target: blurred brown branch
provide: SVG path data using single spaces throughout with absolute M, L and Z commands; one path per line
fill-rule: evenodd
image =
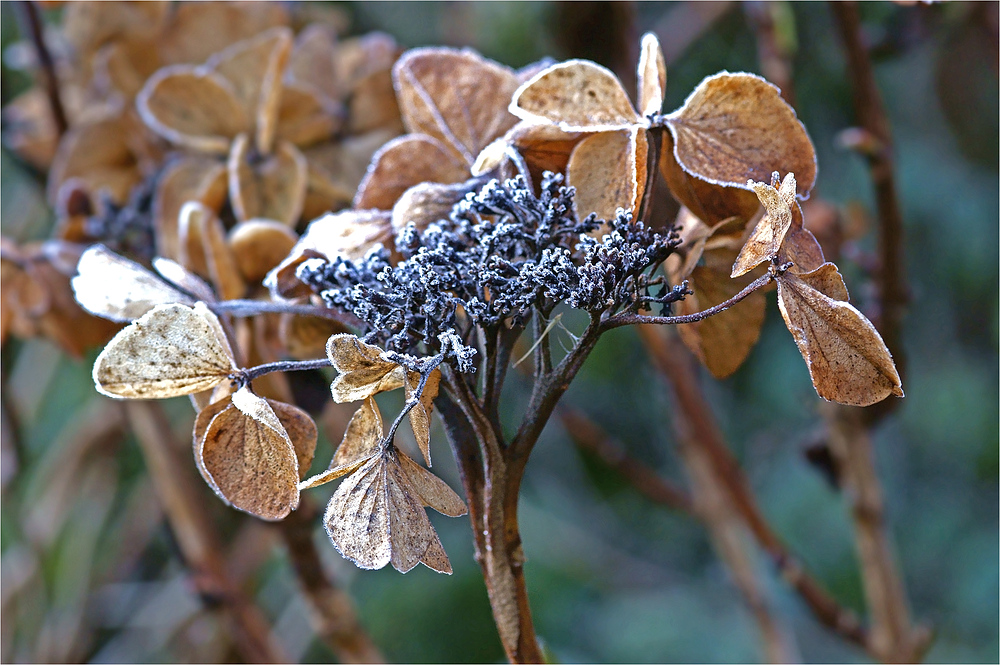
M 53 59 L 44 39 L 44 26 L 37 5 L 30 0 L 21 0 L 14 3 L 15 10 L 20 31 L 23 36 L 31 41 L 34 47 L 41 72 L 42 82 L 48 98 L 54 124 L 58 135 L 64 134 L 68 128 L 68 122 L 59 87 L 59 83 Z
M 177 453 L 180 447 L 171 434 L 170 424 L 159 404 L 141 401 L 124 403 L 127 417 L 139 443 L 155 487 L 163 504 L 166 515 L 200 595 L 220 605 L 230 622 L 235 647 L 247 662 L 266 663 L 287 661 L 277 644 L 265 617 L 228 575 L 218 539 L 202 508 L 198 504 L 198 493 L 191 466 L 181 461 Z

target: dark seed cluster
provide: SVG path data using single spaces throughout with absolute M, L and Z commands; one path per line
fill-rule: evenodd
M 649 289 L 658 282 L 649 276 L 679 243 L 675 235 L 656 233 L 624 211 L 606 224 L 607 232 L 600 240 L 588 235 L 603 226 L 594 214 L 578 221 L 573 209 L 574 188 L 563 185 L 562 175 L 546 173 L 537 196 L 520 176 L 503 182 L 494 179 L 456 204 L 448 217 L 422 231 L 409 224 L 396 237 L 396 248 L 404 260 L 392 266 L 388 252 L 380 248 L 359 261 L 311 259 L 303 263 L 296 274 L 332 307 L 352 312 L 369 325 L 368 341 L 399 352 L 415 351 L 422 343 L 427 351 L 446 351 L 465 372 L 474 369 L 475 328 L 492 329 L 499 325 L 524 326 L 535 309 L 547 314 L 561 302 L 597 315 L 638 308 L 649 300 Z

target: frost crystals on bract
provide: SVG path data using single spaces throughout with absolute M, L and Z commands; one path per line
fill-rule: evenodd
M 199 413 L 194 430 L 195 457 L 198 467 L 209 486 L 224 500 L 239 509 L 265 519 L 274 520 L 283 518 L 298 506 L 300 470 L 305 471 L 311 463 L 317 439 L 316 426 L 305 412 L 291 405 L 257 396 L 244 386 L 234 394 L 207 407 Z
M 396 569 L 405 573 L 421 562 L 434 570 L 450 574 L 452 568 L 438 536 L 426 515 L 425 505 L 449 516 L 462 516 L 467 509 L 463 501 L 441 480 L 418 465 L 390 442 L 385 442 L 381 416 L 373 399 L 368 398 L 352 419 L 328 470 L 301 483 L 300 489 L 316 486 L 348 474 L 329 502 L 324 521 L 329 536 L 340 553 L 363 569 L 379 569 L 391 562 Z
M 237 370 L 230 347 L 218 319 L 204 304 L 199 302 L 193 308 L 180 304 L 159 305 L 118 333 L 107 345 L 95 362 L 93 377 L 98 391 L 111 397 L 144 399 L 173 397 L 204 391 L 221 383 Z

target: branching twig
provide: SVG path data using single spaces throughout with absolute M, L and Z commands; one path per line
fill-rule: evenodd
M 346 593 L 335 585 L 323 567 L 313 536 L 314 525 L 319 512 L 313 502 L 304 497 L 299 507 L 279 524 L 300 588 L 311 609 L 310 615 L 315 631 L 333 650 L 340 663 L 380 663 L 386 661 L 358 620 L 352 600 Z
M 286 658 L 277 645 L 265 618 L 227 574 L 218 539 L 207 520 L 205 512 L 197 503 L 198 494 L 193 476 L 193 465 L 181 463 L 176 452 L 182 448 L 173 439 L 169 422 L 159 404 L 143 401 L 129 401 L 124 404 L 127 416 L 141 448 L 151 477 L 175 536 L 201 596 L 221 605 L 230 621 L 234 645 L 248 662 L 262 663 L 287 662 Z

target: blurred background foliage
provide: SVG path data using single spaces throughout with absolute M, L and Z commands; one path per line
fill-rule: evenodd
M 906 399 L 874 432 L 888 519 L 914 615 L 936 630 L 928 661 L 997 662 L 998 626 L 998 135 L 997 3 L 954 3 L 938 5 L 861 4 L 862 17 L 895 141 L 896 174 L 905 223 L 910 305 L 905 323 Z M 68 359 L 46 340 L 8 341 L 3 350 L 2 656 L 4 661 L 232 661 L 236 654 L 216 614 L 200 600 L 183 566 L 135 442 L 91 387 L 90 371 L 96 350 L 83 359 Z M 564 662 L 760 661 L 763 657 L 754 622 L 710 545 L 704 528 L 692 518 L 652 504 L 594 457 L 581 452 L 553 421 L 528 468 L 521 505 L 526 571 L 537 630 L 554 659 Z M 792 59 L 795 107 L 817 146 L 820 177 L 813 197 L 834 208 L 843 226 L 858 231 L 838 259 L 856 304 L 864 311 L 873 296 L 867 269 L 874 249 L 872 184 L 864 160 L 838 143 L 842 131 L 856 123 L 843 54 L 828 5 L 817 3 L 336 3 L 354 34 L 383 29 L 405 46 L 467 45 L 516 68 L 545 56 L 592 58 L 632 78 L 639 37 L 647 29 L 658 33 L 669 63 L 666 110 L 675 109 L 702 78 L 720 70 L 761 72 L 752 13 L 768 10 Z M 736 375 L 720 383 L 704 375 L 705 390 L 769 520 L 817 578 L 845 605 L 863 613 L 864 601 L 845 500 L 804 455 L 817 436 L 819 400 L 771 296 L 762 340 Z M 465 520 L 434 516 L 456 572 L 449 578 L 420 567 L 404 577 L 393 570 L 361 571 L 338 556 L 315 520 L 317 540 L 331 574 L 355 601 L 362 621 L 389 660 L 408 662 L 496 662 L 503 658 Z M 623 329 L 606 336 L 566 397 L 650 467 L 683 484 L 672 438 L 669 401 L 633 330 Z M 226 508 L 201 484 L 203 506 L 225 541 L 228 568 L 260 605 L 290 659 L 327 663 L 334 655 L 314 636 L 275 528 Z M 54 219 L 45 202 L 43 181 L 4 149 L 0 185 L 3 234 L 20 242 L 47 237 Z M 867 656 L 817 624 L 766 562 L 759 562 L 769 595 L 804 661 L 862 662 Z M 460 486 L 443 437 L 437 432 L 434 469 L 454 487 Z M 183 400 L 167 406 L 179 441 L 188 441 L 193 414 Z M 30 83 L 5 65 L 1 81 L 4 104 Z M 10 2 L 1 5 L 4 49 L 18 38 Z M 525 387 L 513 376 L 506 397 L 516 406 Z M 321 439 L 317 460 L 329 459 L 330 443 Z

